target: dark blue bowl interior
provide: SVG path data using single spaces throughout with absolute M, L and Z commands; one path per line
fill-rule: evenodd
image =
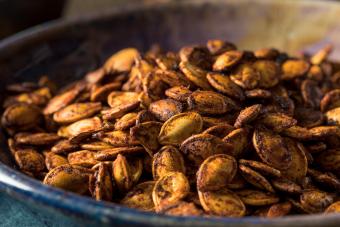
M 133 46 L 145 51 L 154 43 L 158 43 L 166 49 L 177 50 L 183 45 L 197 43 L 204 43 L 209 39 L 217 38 L 229 40 L 236 43 L 242 48 L 278 47 L 291 52 L 298 50 L 312 51 L 326 43 L 332 42 L 337 48 L 331 57 L 340 59 L 340 26 L 335 15 L 340 15 L 340 4 L 333 2 L 299 1 L 231 0 L 227 1 L 219 0 L 200 0 L 196 1 L 175 1 L 169 4 L 145 5 L 130 5 L 101 12 L 95 15 L 64 21 L 58 21 L 41 25 L 4 40 L 0 44 L 0 91 L 4 91 L 4 86 L 10 83 L 24 81 L 33 81 L 46 74 L 59 84 L 64 84 L 82 77 L 88 71 L 99 67 L 107 57 L 115 51 L 128 46 Z M 75 225 L 88 226 L 96 224 L 124 226 L 165 226 L 169 225 L 184 226 L 209 226 L 213 225 L 234 226 L 339 226 L 340 215 L 303 215 L 272 219 L 264 219 L 253 217 L 235 218 L 172 217 L 142 212 L 126 208 L 110 203 L 100 202 L 46 186 L 16 171 L 7 149 L 5 136 L 1 132 L 0 171 L 0 190 L 17 199 L 23 201 L 34 209 L 43 210 L 57 216 L 71 218 Z M 318 21 L 317 27 L 314 22 Z

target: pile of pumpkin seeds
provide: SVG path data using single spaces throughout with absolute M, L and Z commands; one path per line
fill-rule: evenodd
M 2 126 L 9 136 L 8 145 L 19 170 L 28 175 L 40 180 L 45 184 L 83 195 L 137 209 L 172 215 L 241 217 L 245 216 L 278 217 L 287 215 L 340 212 L 340 74 L 339 67 L 327 59 L 333 47 L 326 46 L 313 55 L 290 56 L 276 49 L 266 48 L 252 52 L 238 50 L 234 44 L 218 40 L 209 40 L 206 45 L 183 47 L 178 53 L 162 51 L 157 45 L 143 54 L 134 48 L 127 48 L 115 53 L 99 68 L 87 74 L 80 80 L 59 89 L 47 76 L 42 76 L 38 83 L 24 82 L 7 86 L 7 97 L 3 105 Z

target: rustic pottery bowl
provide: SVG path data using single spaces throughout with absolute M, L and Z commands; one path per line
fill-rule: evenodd
M 35 80 L 45 73 L 58 83 L 62 84 L 83 76 L 86 71 L 96 68 L 112 53 L 121 48 L 132 46 L 145 50 L 153 43 L 158 43 L 167 48 L 176 50 L 185 44 L 202 43 L 209 39 L 218 38 L 229 40 L 236 43 L 242 49 L 253 49 L 266 46 L 279 48 L 291 52 L 302 50 L 311 52 L 328 43 L 334 44 L 335 48 L 332 58 L 340 60 L 340 3 L 328 1 L 286 1 L 246 0 L 195 0 L 190 1 L 174 1 L 153 5 L 128 5 L 92 15 L 66 21 L 56 21 L 38 26 L 20 33 L 0 42 L 0 74 L 1 78 L 0 89 L 1 99 L 5 84 L 21 81 Z M 44 214 L 67 220 L 75 226 L 111 225 L 120 226 L 274 226 L 328 226 L 340 226 L 340 215 L 298 215 L 272 219 L 266 219 L 254 217 L 232 218 L 173 217 L 142 212 L 126 208 L 110 203 L 100 202 L 46 186 L 22 174 L 14 169 L 6 147 L 4 134 L 0 133 L 1 148 L 0 155 L 0 190 Z M 54 226 L 52 219 L 47 218 L 43 221 L 49 226 Z

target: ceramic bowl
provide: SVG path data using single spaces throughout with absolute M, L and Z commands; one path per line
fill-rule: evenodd
M 276 47 L 292 53 L 301 50 L 311 52 L 330 42 L 336 47 L 331 58 L 340 60 L 340 3 L 325 1 L 291 1 L 241 0 L 197 0 L 195 1 L 171 1 L 167 3 L 130 5 L 99 12 L 94 15 L 63 21 L 57 21 L 37 26 L 8 38 L 0 43 L 0 98 L 3 98 L 4 85 L 15 82 L 36 80 L 42 75 L 47 74 L 58 83 L 63 84 L 81 77 L 88 71 L 96 68 L 111 54 L 115 51 L 128 46 L 134 46 L 145 51 L 155 42 L 168 49 L 177 50 L 183 45 L 197 43 L 204 43 L 209 39 L 218 38 L 235 42 L 241 49 L 254 49 L 262 47 Z M 232 218 L 173 217 L 129 209 L 110 203 L 100 202 L 46 186 L 41 183 L 22 174 L 14 169 L 6 147 L 6 137 L 0 132 L 0 190 L 10 196 L 23 202 L 33 209 L 63 219 L 68 220 L 76 226 L 110 225 L 121 226 L 275 226 L 320 226 L 335 227 L 340 225 L 340 215 L 298 215 L 272 219 L 266 219 L 254 217 Z M 46 219 L 46 223 L 53 226 L 52 220 Z

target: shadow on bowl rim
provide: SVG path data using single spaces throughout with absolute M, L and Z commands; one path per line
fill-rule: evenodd
M 265 226 L 298 226 L 302 225 L 307 226 L 317 226 L 321 225 L 326 226 L 340 224 L 340 214 L 329 214 L 295 215 L 282 217 L 271 219 L 256 217 L 228 218 L 230 217 L 187 217 L 171 216 L 150 212 L 146 212 L 121 206 L 117 204 L 95 200 L 43 184 L 39 181 L 29 177 L 18 171 L 6 165 L 0 161 L 0 190 L 11 196 L 20 200 L 41 205 L 50 209 L 58 211 L 65 214 L 96 221 L 104 224 L 121 223 L 162 226 L 168 225 L 189 226 L 209 226 L 213 225 L 234 226 L 247 226 L 250 224 Z M 79 17 L 62 20 L 61 19 L 47 22 L 22 31 L 5 39 L 0 41 L 0 58 L 9 56 L 24 47 L 35 41 L 38 36 L 45 37 L 50 37 L 61 32 L 65 29 L 80 24 L 101 20 L 118 15 L 131 13 L 148 8 L 163 7 L 168 7 L 173 4 L 192 4 L 198 1 L 194 0 L 187 0 L 182 2 L 178 1 L 163 3 L 159 3 L 154 5 L 130 4 L 109 9 L 104 12 L 91 14 Z M 339 6 L 340 3 L 332 1 L 321 1 L 300 0 L 299 4 L 335 4 Z M 201 0 L 197 2 L 223 2 L 223 0 Z M 256 0 L 262 3 L 268 2 L 268 0 Z M 245 2 L 250 2 L 252 0 L 240 0 Z M 233 2 L 241 1 L 239 0 L 229 0 Z M 288 0 L 287 2 L 294 2 L 294 0 Z

